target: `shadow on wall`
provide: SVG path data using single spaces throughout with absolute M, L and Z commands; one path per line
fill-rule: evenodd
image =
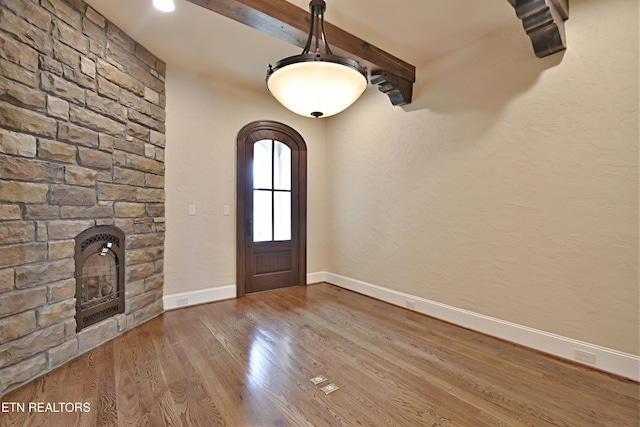
M 565 51 L 543 58 L 536 57 L 529 38 L 515 16 L 514 25 L 497 31 L 438 60 L 417 67 L 417 80 L 414 85 L 413 102 L 403 108 L 406 112 L 426 109 L 439 113 L 451 113 L 472 110 L 495 112 L 500 110 L 513 99 L 532 88 L 543 72 L 560 64 Z

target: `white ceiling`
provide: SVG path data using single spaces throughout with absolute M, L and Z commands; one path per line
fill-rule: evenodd
M 92 7 L 168 64 L 176 65 L 251 88 L 263 88 L 267 65 L 288 56 L 299 54 L 301 49 L 183 0 L 174 0 L 177 9 L 171 13 L 160 12 L 153 7 L 152 0 L 84 0 Z M 326 21 L 415 66 L 425 63 L 505 26 L 519 24 L 513 7 L 505 0 L 327 0 Z M 308 0 L 288 0 L 294 4 L 308 11 Z

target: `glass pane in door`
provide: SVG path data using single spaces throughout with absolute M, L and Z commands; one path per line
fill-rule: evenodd
M 291 202 L 292 195 L 291 178 L 292 157 L 291 148 L 279 141 L 263 140 L 254 143 L 253 164 L 253 242 L 282 241 L 291 240 L 292 213 Z
M 268 190 L 254 190 L 253 195 L 253 241 L 256 242 L 273 241 L 272 218 L 272 198 L 273 192 Z
M 291 192 L 286 192 L 278 191 L 274 193 L 274 241 L 286 241 L 291 240 Z
M 281 190 L 291 190 L 291 148 L 279 141 L 274 141 L 274 189 Z
M 253 189 L 272 189 L 272 140 L 262 140 L 254 143 L 253 174 Z

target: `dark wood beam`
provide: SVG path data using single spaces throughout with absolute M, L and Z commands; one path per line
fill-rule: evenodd
M 531 39 L 536 56 L 540 57 L 544 57 L 566 49 L 566 44 L 564 26 L 564 22 L 569 18 L 569 0 L 507 0 L 515 7 L 517 17 L 522 20 L 524 28 L 528 35 Z
M 304 48 L 308 35 L 310 20 L 310 14 L 308 10 L 302 9 L 284 0 L 186 0 L 192 3 L 246 25 L 294 45 Z M 325 32 L 332 51 L 336 54 L 350 57 L 357 60 L 371 71 L 373 84 L 380 84 L 379 89 L 390 96 L 393 105 L 405 105 L 411 102 L 411 88 L 415 80 L 415 66 L 408 63 L 325 21 Z M 384 74 L 384 79 L 373 78 Z M 391 85 L 398 85 L 397 89 Z

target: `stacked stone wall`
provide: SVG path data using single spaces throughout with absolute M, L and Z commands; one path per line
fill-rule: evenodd
M 165 64 L 81 0 L 0 0 L 0 396 L 5 393 L 162 312 L 164 236 Z M 76 333 L 75 313 L 74 236 L 95 225 L 116 225 L 126 233 L 125 313 Z

